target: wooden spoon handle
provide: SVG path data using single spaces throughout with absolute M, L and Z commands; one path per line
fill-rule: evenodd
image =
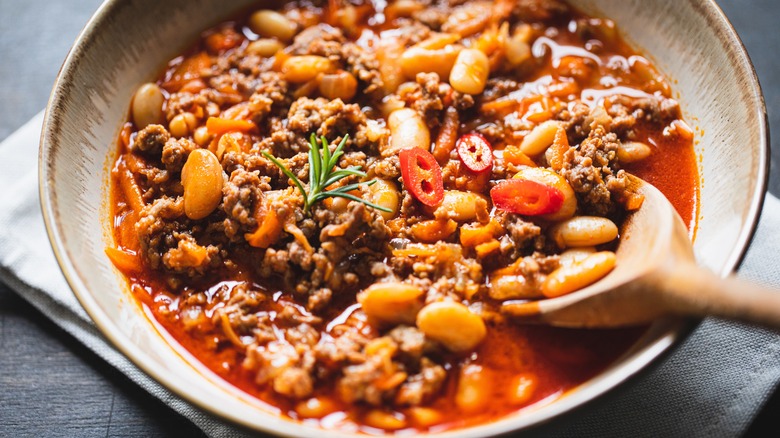
M 773 289 L 738 279 L 732 275 L 724 279 L 705 269 L 692 264 L 684 263 L 674 268 L 659 280 L 665 307 L 675 313 L 692 316 L 713 316 L 753 323 L 780 330 L 780 289 Z

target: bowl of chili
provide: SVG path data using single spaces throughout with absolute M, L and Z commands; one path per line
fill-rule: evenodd
M 570 193 L 573 177 L 562 180 L 555 163 L 574 159 L 567 144 L 581 133 L 566 113 L 575 107 L 559 104 L 577 100 L 592 107 L 611 101 L 610 123 L 618 125 L 623 98 L 642 99 L 657 93 L 669 107 L 628 107 L 633 115 L 663 118 L 663 109 L 674 114 L 655 135 L 639 125 L 623 133 L 622 145 L 634 140 L 662 151 L 680 137 L 690 144 L 688 155 L 655 154 L 630 168 L 661 189 L 687 218 L 699 262 L 725 276 L 738 266 L 753 233 L 767 183 L 767 116 L 757 79 L 738 37 L 714 2 L 575 1 L 559 15 L 539 16 L 528 31 L 513 22 L 512 40 L 530 31 L 526 54 L 506 50 L 500 60 L 509 64 L 526 57 L 548 60 L 551 69 L 512 85 L 486 85 L 484 73 L 470 75 L 417 56 L 428 49 L 457 65 L 484 65 L 483 52 L 500 37 L 479 39 L 461 28 L 446 31 L 446 23 L 429 24 L 419 6 L 401 1 L 384 9 L 358 8 L 363 33 L 344 37 L 358 49 L 386 43 L 380 29 L 391 11 L 412 25 L 441 26 L 445 36 L 406 42 L 397 62 L 413 93 L 436 93 L 418 74 L 437 73 L 462 99 L 428 114 L 411 100 L 385 115 L 377 103 L 359 127 L 365 139 L 386 128 L 392 134 L 378 152 L 397 173 L 386 179 L 373 168 L 336 163 L 340 146 L 352 160 L 360 133 L 332 131 L 332 138 L 309 138 L 310 130 L 324 135 L 325 122 L 303 128 L 288 150 L 273 147 L 262 149 L 271 186 L 285 194 L 266 194 L 267 204 L 252 211 L 264 219 L 247 228 L 225 208 L 224 194 L 241 187 L 230 173 L 222 177 L 225 156 L 292 127 L 238 114 L 252 110 L 251 91 L 241 98 L 241 75 L 252 77 L 254 67 L 228 66 L 218 75 L 201 75 L 224 53 L 276 50 L 310 22 L 351 19 L 325 7 L 323 16 L 289 5 L 279 13 L 247 1 L 230 4 L 204 0 L 195 2 L 106 2 L 91 19 L 63 65 L 48 106 L 41 140 L 40 177 L 42 208 L 53 248 L 68 282 L 100 330 L 142 370 L 185 399 L 210 412 L 253 429 L 283 435 L 375 433 L 406 429 L 438 435 L 484 436 L 526 429 L 559 417 L 616 388 L 658 360 L 693 329 L 697 321 L 665 319 L 643 328 L 607 335 L 617 349 L 604 345 L 604 335 L 512 328 L 497 332 L 483 307 L 445 299 L 423 304 L 421 283 L 379 283 L 361 286 L 349 306 L 330 316 L 313 315 L 283 293 L 269 293 L 270 283 L 256 286 L 254 277 L 238 276 L 208 284 L 201 275 L 219 252 L 186 238 L 202 231 L 181 228 L 167 235 L 177 245 L 160 256 L 158 267 L 181 270 L 168 277 L 148 274 L 154 260 L 132 258 L 160 241 L 132 235 L 150 214 L 146 202 L 187 217 L 188 225 L 218 213 L 221 223 L 237 224 L 237 240 L 266 254 L 282 237 L 301 242 L 301 222 L 290 223 L 274 204 L 275 196 L 298 197 L 302 214 L 314 214 L 343 200 L 381 224 L 384 211 L 404 208 L 391 187 L 399 185 L 418 216 L 445 219 L 405 223 L 413 242 L 388 241 L 395 258 L 445 257 L 453 247 L 431 243 L 456 238 L 486 266 L 496 267 L 487 256 L 502 247 L 498 235 L 508 214 L 556 222 L 582 208 L 587 190 Z M 386 401 L 442 369 L 437 359 L 461 371 L 437 387 L 443 396 L 423 403 L 372 402 L 366 391 L 338 399 L 289 384 L 312 378 L 296 368 L 283 368 L 298 379 L 267 377 L 261 364 L 269 349 L 247 353 L 246 337 L 226 311 L 210 307 L 208 321 L 192 311 L 220 294 L 248 299 L 248 283 L 255 299 L 272 301 L 255 318 L 286 312 L 304 344 L 303 324 L 316 327 L 315 317 L 329 322 L 317 337 L 331 339 L 361 306 L 365 331 L 393 321 L 421 332 L 437 353 L 411 366 L 390 353 L 393 372 L 371 387 Z M 271 90 L 300 99 L 361 100 L 370 79 L 331 66 L 331 62 L 354 62 L 291 56 L 278 68 L 291 88 Z M 508 127 L 514 114 L 522 115 L 515 144 L 494 133 L 495 118 L 452 121 L 468 113 L 466 96 L 487 91 L 497 95 L 476 99 L 488 114 L 499 113 Z M 493 385 L 482 379 L 487 363 L 462 359 L 476 348 L 489 362 L 504 364 L 502 357 L 519 357 L 539 367 L 493 373 Z M 402 333 L 362 344 L 363 351 L 405 351 Z M 593 84 L 583 88 L 577 80 L 590 63 L 610 69 Z M 533 388 L 522 401 L 484 391 L 487 387 Z M 207 88 L 219 108 L 183 102 L 182 93 L 197 94 Z M 542 0 L 523 13 L 555 12 L 560 2 Z M 612 150 L 627 162 L 643 154 L 641 146 Z M 468 397 L 484 393 L 496 400 L 469 411 Z M 473 217 L 489 203 L 502 215 L 471 223 Z M 499 281 L 516 281 L 517 273 L 508 265 L 494 270 Z M 479 15 L 483 5 L 462 10 L 461 25 Z M 568 120 L 564 134 L 547 120 Z M 545 374 L 544 365 L 566 369 L 560 375 Z M 665 77 L 673 78 L 677 113 Z M 464 37 L 460 50 L 453 54 L 448 47 Z M 369 359 L 348 364 L 351 374 Z M 526 342 L 522 349 L 509 341 L 519 336 Z M 305 146 L 302 163 L 291 160 Z M 633 197 L 618 202 L 630 211 Z M 458 392 L 471 381 L 474 393 Z M 158 200 L 179 197 L 181 205 Z M 182 149 L 191 158 L 175 161 Z M 367 197 L 379 186 L 383 196 Z M 199 331 L 204 324 L 220 332 Z M 636 90 L 638 79 L 647 89 Z M 563 348 L 539 347 L 559 343 Z

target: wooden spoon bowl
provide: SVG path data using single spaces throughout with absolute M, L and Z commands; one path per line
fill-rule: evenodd
M 537 301 L 510 301 L 503 304 L 502 312 L 522 322 L 531 322 L 563 327 L 582 328 L 605 328 L 645 324 L 667 315 L 697 316 L 714 316 L 745 321 L 780 329 L 780 292 L 731 277 L 722 278 L 696 264 L 688 231 L 679 215 L 663 194 L 650 184 L 637 177 L 630 176 L 634 189 L 645 197 L 642 207 L 627 218 L 621 229 L 616 268 L 598 282 L 565 296 Z

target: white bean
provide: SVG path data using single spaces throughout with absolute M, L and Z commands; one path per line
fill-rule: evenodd
M 578 248 L 574 248 L 568 249 L 564 251 L 560 254 L 559 263 L 560 267 L 566 266 L 570 266 L 583 260 L 592 254 L 596 252 L 595 247 L 580 247 Z
M 204 147 L 212 140 L 214 136 L 209 132 L 207 126 L 200 126 L 194 130 L 193 135 L 193 139 L 198 146 Z
M 559 223 L 551 228 L 550 235 L 560 248 L 583 247 L 595 246 L 613 241 L 618 236 L 618 229 L 615 223 L 608 219 L 603 217 L 591 216 L 577 216 Z
M 459 54 L 453 66 L 449 76 L 450 85 L 457 91 L 468 94 L 480 94 L 484 89 L 490 73 L 489 61 L 486 55 L 482 51 L 474 49 L 463 49 Z
M 617 154 L 618 158 L 621 163 L 632 163 L 640 161 L 650 156 L 652 152 L 652 148 L 645 143 L 633 141 L 623 142 L 618 146 Z
M 535 127 L 529 134 L 525 136 L 520 146 L 521 151 L 525 154 L 533 157 L 542 153 L 550 146 L 552 145 L 556 134 L 560 125 L 560 121 L 548 120 Z
M 378 429 L 392 430 L 403 429 L 406 425 L 406 419 L 404 415 L 398 412 L 389 412 L 379 409 L 373 409 L 366 413 L 363 419 L 366 424 Z
M 493 276 L 490 280 L 489 296 L 493 299 L 501 301 L 512 299 L 534 299 L 542 297 L 541 292 L 536 284 L 530 283 L 524 275 L 510 275 Z
M 396 152 L 417 147 L 429 151 L 431 142 L 430 135 L 430 130 L 420 114 L 416 110 L 409 108 L 402 108 L 392 112 L 388 118 L 388 125 L 391 136 L 388 150 Z
M 569 266 L 562 266 L 548 275 L 542 285 L 542 291 L 544 295 L 549 298 L 553 298 L 571 293 L 590 285 L 607 275 L 614 267 L 616 263 L 616 258 L 615 253 L 608 251 L 602 251 L 590 255 L 584 259 Z
M 386 208 L 392 210 L 391 212 L 378 211 L 380 215 L 382 215 L 385 220 L 390 220 L 398 213 L 400 206 L 400 197 L 398 188 L 394 182 L 386 179 L 377 178 L 375 183 L 369 186 L 368 187 L 370 201 L 378 205 Z
M 222 167 L 215 155 L 207 149 L 196 149 L 190 153 L 181 171 L 181 179 L 183 187 L 184 205 L 185 214 L 191 219 L 196 220 L 204 218 L 216 209 L 222 199 L 223 175 Z
M 413 324 L 422 305 L 420 298 L 423 292 L 420 288 L 412 285 L 398 282 L 374 283 L 356 296 L 366 315 L 374 325 L 388 324 L 392 325 L 401 324 Z
M 448 78 L 459 53 L 460 49 L 452 45 L 448 45 L 443 48 L 437 49 L 428 49 L 420 47 L 411 47 L 405 50 L 398 61 L 405 76 L 409 79 L 414 79 L 418 73 L 437 73 L 442 80 Z
M 477 412 L 485 408 L 491 396 L 492 388 L 489 375 L 483 367 L 471 363 L 470 365 L 464 366 L 460 373 L 455 398 L 455 404 L 461 409 L 467 412 Z
M 259 10 L 251 15 L 248 22 L 250 29 L 257 34 L 263 37 L 272 38 L 276 38 L 284 42 L 290 41 L 295 36 L 296 30 L 296 24 L 285 16 L 278 12 L 270 10 Z
M 487 218 L 488 214 L 488 204 L 486 198 L 479 194 L 473 192 L 454 190 L 448 190 L 444 192 L 444 197 L 440 205 L 434 210 L 433 215 L 438 219 L 451 219 L 461 223 L 479 219 Z
M 338 98 L 346 102 L 352 99 L 356 94 L 358 83 L 355 77 L 351 73 L 341 70 L 334 73 L 323 75 L 320 81 L 319 86 L 320 93 L 325 97 L 329 99 L 334 99 Z
M 284 46 L 279 40 L 268 38 L 261 38 L 250 43 L 246 49 L 247 52 L 261 57 L 271 57 L 284 48 Z
M 192 113 L 184 112 L 173 117 L 169 124 L 169 132 L 175 137 L 180 138 L 188 136 L 197 126 L 197 119 Z
M 416 322 L 417 326 L 427 337 L 440 343 L 450 351 L 461 353 L 473 350 L 484 338 L 486 334 L 486 327 L 481 317 L 473 313 L 463 304 L 451 301 L 441 301 L 426 305 L 417 315 Z
M 333 63 L 327 58 L 313 55 L 302 55 L 300 56 L 293 56 L 285 60 L 282 66 L 282 74 L 287 81 L 295 83 L 305 83 L 314 80 L 321 73 L 325 73 L 333 69 Z
M 145 83 L 138 88 L 132 100 L 132 109 L 133 121 L 138 129 L 142 129 L 151 124 L 161 124 L 164 122 L 163 105 L 165 98 L 159 86 L 153 83 Z

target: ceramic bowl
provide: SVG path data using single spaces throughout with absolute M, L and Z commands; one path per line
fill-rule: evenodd
M 97 11 L 75 43 L 58 76 L 46 113 L 40 148 L 40 191 L 45 222 L 59 263 L 73 291 L 101 331 L 141 369 L 180 396 L 207 411 L 247 427 L 275 434 L 301 436 L 333 436 L 337 435 L 281 418 L 261 403 L 228 386 L 196 362 L 154 325 L 130 294 L 124 281 L 105 256 L 104 247 L 111 242 L 107 190 L 117 135 L 126 118 L 132 93 L 140 84 L 156 77 L 168 60 L 178 55 L 204 30 L 253 2 L 246 0 L 131 1 L 109 0 Z M 713 1 L 675 0 L 642 1 L 578 0 L 570 3 L 592 15 L 602 15 L 614 19 L 626 38 L 648 56 L 672 81 L 687 119 L 697 130 L 696 144 L 702 182 L 700 220 L 694 247 L 700 263 L 725 276 L 738 265 L 751 238 L 761 207 L 767 179 L 768 148 L 766 114 L 760 89 L 748 56 L 730 24 Z M 602 373 L 550 404 L 521 411 L 492 423 L 440 434 L 444 436 L 484 436 L 528 428 L 562 415 L 614 389 L 656 361 L 689 333 L 697 321 L 669 320 L 657 321 L 632 349 Z

